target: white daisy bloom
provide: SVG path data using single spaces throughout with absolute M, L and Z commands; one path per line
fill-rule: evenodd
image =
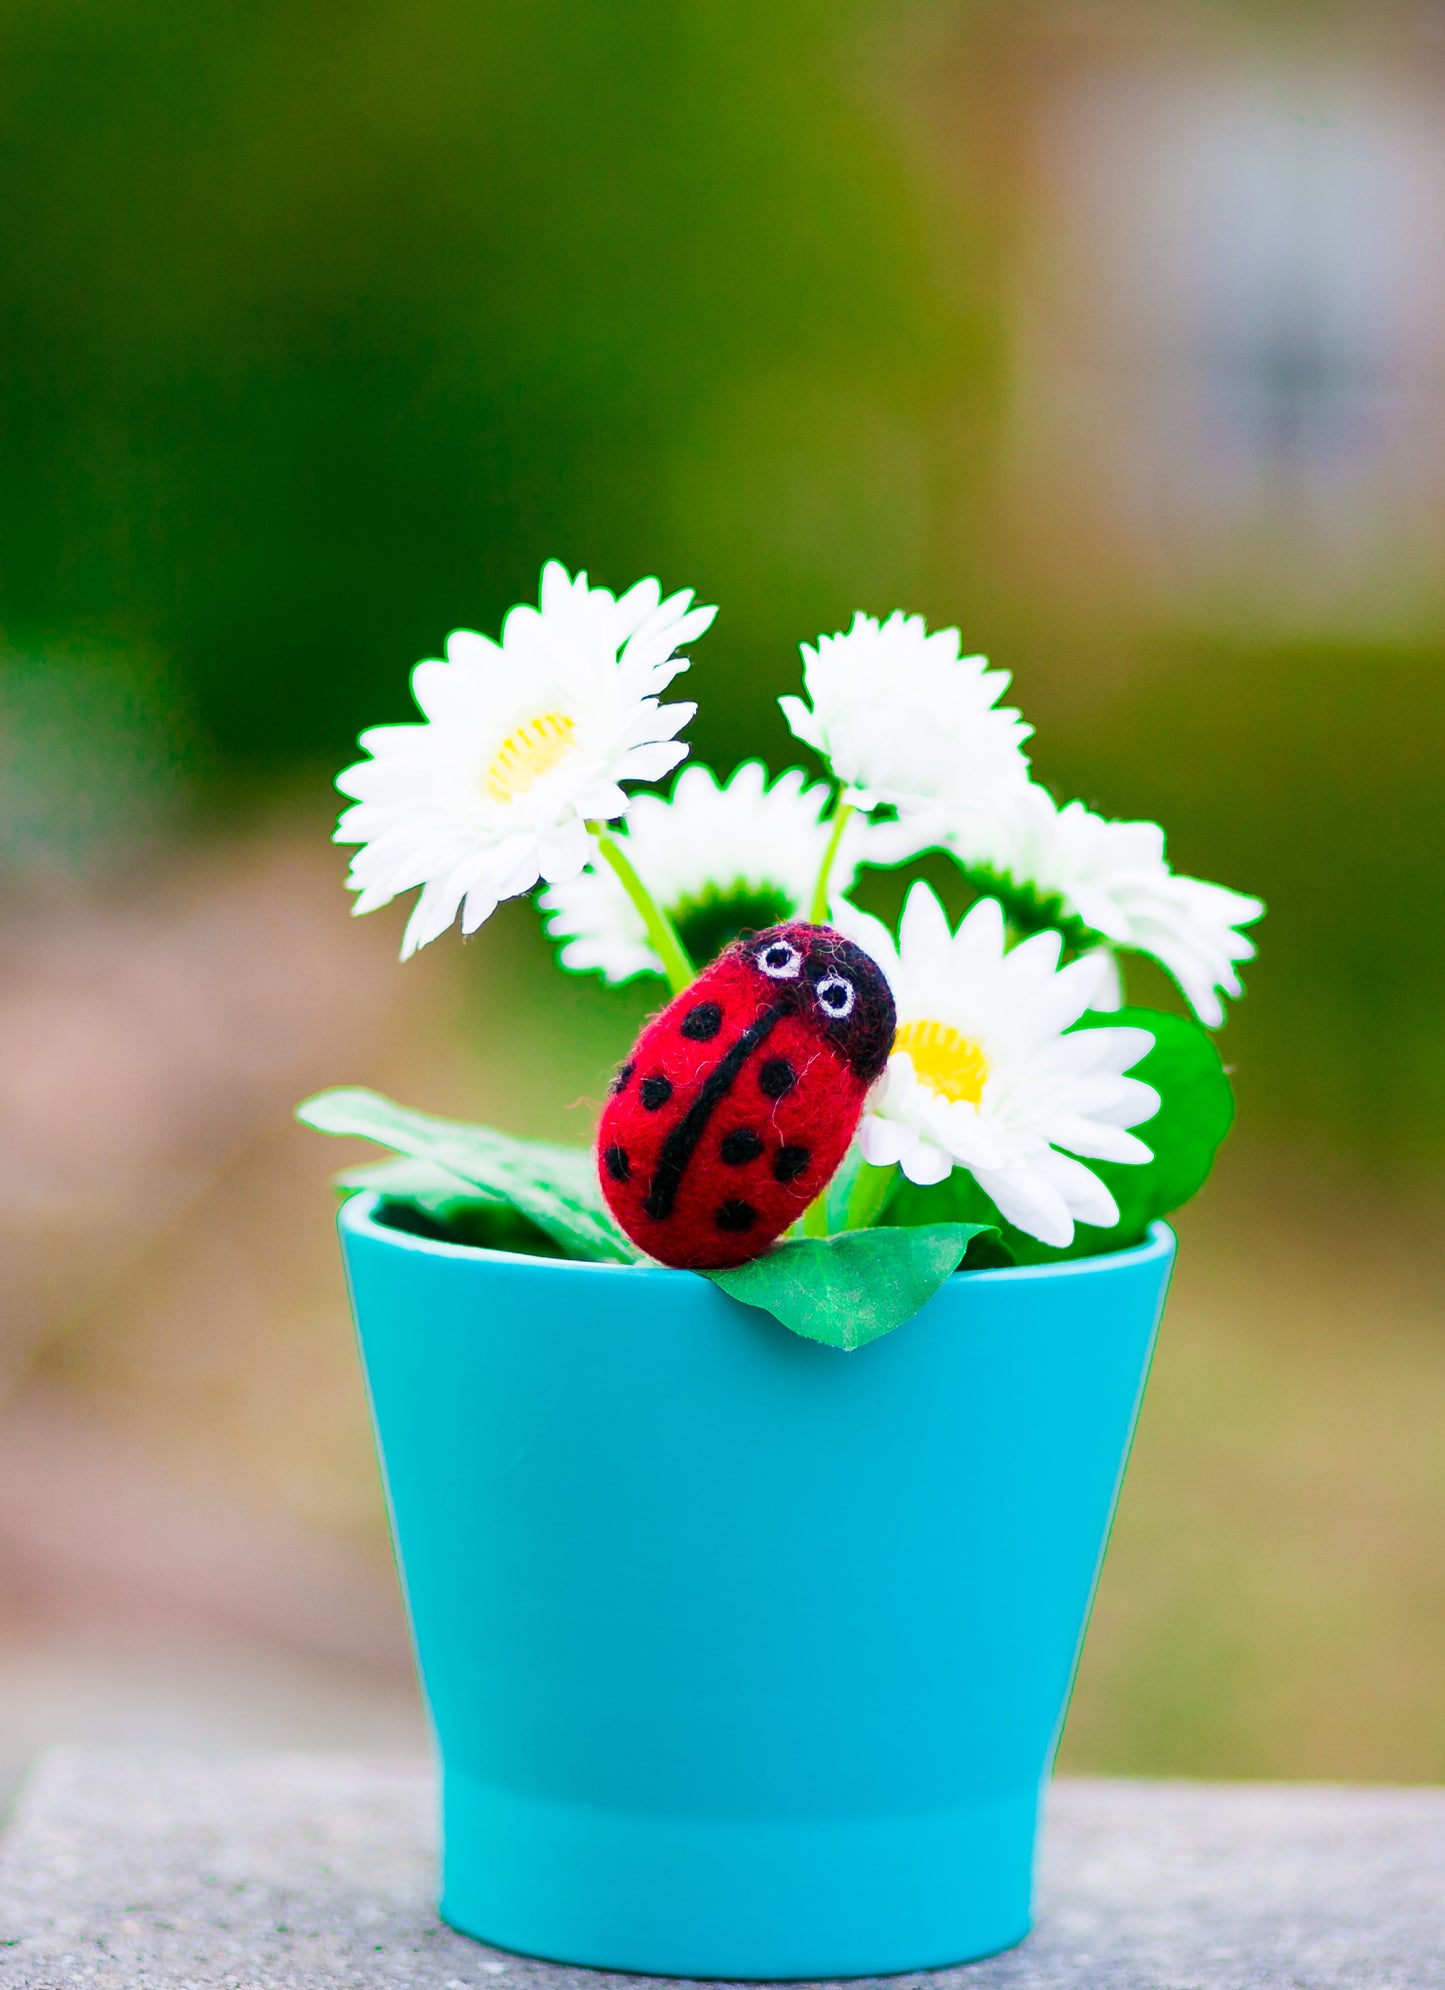
M 789 695 L 778 699 L 792 732 L 822 755 L 845 788 L 844 801 L 867 811 L 885 802 L 909 809 L 940 802 L 967 808 L 995 803 L 1023 787 L 1029 774 L 1021 746 L 1032 730 L 1013 709 L 994 709 L 1010 680 L 1007 673 L 989 670 L 983 656 L 962 657 L 957 629 L 927 633 L 923 617 L 895 612 L 883 623 L 859 612 L 848 632 L 820 637 L 816 649 L 801 645 L 809 704 Z
M 342 814 L 334 840 L 363 845 L 353 856 L 348 884 L 358 895 L 354 911 L 371 912 L 413 886 L 423 887 L 402 940 L 403 959 L 447 930 L 461 909 L 463 932 L 474 932 L 503 899 L 525 893 L 542 878 L 553 883 L 574 879 L 589 857 L 586 822 L 622 816 L 631 799 L 619 783 L 659 779 L 685 757 L 688 748 L 673 737 L 697 710 L 693 703 L 660 704 L 657 694 L 689 664 L 675 650 L 710 627 L 715 608 L 693 607 L 690 589 L 663 599 L 656 579 L 641 580 L 619 599 L 551 561 L 543 568 L 539 609 L 518 605 L 505 618 L 500 644 L 468 630 L 448 638 L 446 661 L 426 660 L 412 674 L 412 690 L 425 722 L 372 728 L 358 742 L 371 757 L 340 774 L 336 785 L 358 804 Z
M 831 828 L 825 817 L 830 791 L 823 783 L 808 784 L 801 770 L 786 771 L 770 786 L 762 763 L 743 763 L 725 784 L 699 763 L 682 770 L 669 800 L 652 794 L 635 797 L 619 842 L 654 901 L 668 913 L 693 961 L 706 962 L 743 927 L 759 928 L 806 914 Z M 574 971 L 598 970 L 614 984 L 644 973 L 664 972 L 638 913 L 610 866 L 594 860 L 573 880 L 552 886 L 539 900 L 552 938 L 562 940 L 561 964 Z M 871 832 L 870 825 L 856 817 L 846 827 L 830 876 L 839 896 L 851 885 Z
M 1254 943 L 1237 929 L 1261 917 L 1263 902 L 1218 885 L 1173 873 L 1166 859 L 1164 831 L 1151 821 L 1109 821 L 1075 800 L 1060 808 L 1045 789 L 1032 783 L 1003 805 L 988 811 L 937 811 L 878 830 L 875 861 L 900 861 L 929 847 L 943 847 L 987 889 L 991 881 L 1061 902 L 1065 912 L 1114 945 L 1153 956 L 1173 976 L 1200 1020 L 1214 1028 L 1225 1020 L 1220 994 L 1236 997 L 1243 993 L 1236 964 L 1254 956 Z M 1100 998 L 1097 1007 L 1118 1007 L 1116 974 L 1114 999 Z
M 925 1185 L 945 1180 L 956 1165 L 968 1170 L 1008 1221 L 1049 1245 L 1068 1246 L 1077 1221 L 1108 1228 L 1120 1220 L 1116 1202 L 1106 1185 L 1076 1157 L 1142 1164 L 1153 1157 L 1146 1143 L 1126 1130 L 1157 1112 L 1160 1098 L 1151 1086 L 1123 1075 L 1154 1045 L 1148 1030 L 1110 1025 L 1066 1034 L 1088 1008 L 1099 978 L 1096 964 L 1083 960 L 1059 969 L 1060 935 L 1044 932 L 1006 951 L 1003 912 L 994 899 L 977 902 L 953 934 L 938 900 L 926 884 L 915 883 L 906 902 L 896 947 L 882 923 L 849 907 L 839 909 L 846 931 L 880 962 L 893 990 L 899 1018 L 894 1051 L 862 1123 L 863 1157 L 877 1166 L 900 1165 L 908 1180 Z

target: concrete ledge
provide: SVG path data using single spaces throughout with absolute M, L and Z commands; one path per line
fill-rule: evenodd
M 531 1962 L 471 1943 L 438 1923 L 432 1907 L 432 1790 L 429 1772 L 416 1763 L 288 1755 L 219 1756 L 77 1749 L 52 1752 L 32 1777 L 0 1853 L 0 1983 L 12 1990 L 323 1990 L 592 1990 L 648 1982 Z M 983 1964 L 894 1982 L 1005 1990 L 1445 1990 L 1445 1791 L 1073 1780 L 1057 1785 L 1051 1806 L 1036 1931 L 1021 1949 Z

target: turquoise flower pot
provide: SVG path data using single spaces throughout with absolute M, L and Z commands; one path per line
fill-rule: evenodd
M 374 1197 L 354 1197 L 339 1220 L 422 1685 L 441 1752 L 444 1918 L 461 1931 L 514 1951 L 597 1967 L 691 1977 L 821 1977 L 902 1972 L 980 1958 L 1027 1933 L 1036 1825 L 1144 1384 L 1175 1245 L 1162 1224 L 1139 1249 L 1060 1265 L 956 1276 L 902 1329 L 852 1354 L 809 1343 L 690 1272 L 570 1263 L 442 1245 L 379 1224 Z

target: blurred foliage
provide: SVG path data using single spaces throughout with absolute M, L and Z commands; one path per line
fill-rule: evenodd
M 8 870 L 51 872 L 120 866 L 148 841 L 174 831 L 188 776 L 196 773 L 195 755 L 177 706 L 176 687 L 154 660 L 128 647 L 93 643 L 47 644 L 44 655 L 0 654 L 0 863 Z
M 102 623 L 180 656 L 204 727 L 231 758 L 273 768 L 307 753 L 342 754 L 359 726 L 405 707 L 404 668 L 459 623 L 493 628 L 552 552 L 617 584 L 652 569 L 728 604 L 725 663 L 761 628 L 786 657 L 794 633 L 907 578 L 909 523 L 895 514 L 889 473 L 910 451 L 890 408 L 917 409 L 970 344 L 957 305 L 938 295 L 912 189 L 885 135 L 838 75 L 854 9 L 817 5 L 733 8 L 641 0 L 591 10 L 563 0 L 492 9 L 443 0 L 221 5 L 197 15 L 164 0 L 128 6 L 21 0 L 0 21 L 4 184 L 5 621 L 12 635 Z M 743 488 L 752 477 L 778 483 L 794 529 L 761 575 Z M 719 729 L 740 725 L 750 686 L 729 698 L 725 669 L 712 687 Z M 856 545 L 878 536 L 870 571 L 857 571 Z
M 156 763 L 183 751 L 212 799 L 295 778 L 319 790 L 361 726 L 406 715 L 405 671 L 458 624 L 493 629 L 552 553 L 617 586 L 647 571 L 723 604 L 695 667 L 697 750 L 726 767 L 748 750 L 792 758 L 770 697 L 795 671 L 795 643 L 865 607 L 917 606 L 1013 668 L 1044 779 L 1110 813 L 1158 816 L 1179 866 L 1268 898 L 1252 998 L 1225 1034 L 1248 1126 L 1302 1132 L 1393 1167 L 1438 1157 L 1445 1102 L 1445 949 L 1432 899 L 1442 640 L 1377 650 L 1186 637 L 1126 598 L 1097 626 L 1073 627 L 1050 582 L 1059 551 L 1046 540 L 998 558 L 996 455 L 1008 390 L 1007 256 L 1018 204 L 1003 172 L 978 167 L 999 126 L 977 117 L 1010 15 L 988 7 L 629 0 L 481 8 L 454 0 L 222 0 L 200 12 L 163 0 L 13 0 L 0 17 L 0 251 L 6 275 L 0 311 L 0 629 L 20 656 L 139 657 L 173 710 Z M 519 1008 L 532 1000 L 537 953 L 508 955 Z M 577 1003 L 544 978 L 556 1043 Z M 6 789 L 6 813 L 45 810 Z
M 1255 1114 L 1356 1156 L 1395 1182 L 1441 1157 L 1445 1109 L 1445 960 L 1438 847 L 1439 740 L 1445 715 L 1445 647 L 1434 650 L 1195 646 L 1167 650 L 1167 669 L 1102 712 L 1076 719 L 1059 760 L 1062 784 L 1112 808 L 1165 822 L 1174 864 L 1260 894 L 1270 908 L 1256 933 L 1262 957 L 1242 970 L 1251 999 L 1232 1009 L 1221 1044 L 1236 1073 L 1242 1129 Z

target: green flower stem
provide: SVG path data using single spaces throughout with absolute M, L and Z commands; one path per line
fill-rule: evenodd
M 633 866 L 622 845 L 610 832 L 605 824 L 593 821 L 587 825 L 599 853 L 612 869 L 643 921 L 650 942 L 661 962 L 674 994 L 682 993 L 695 979 L 695 970 L 667 913 L 654 899 Z
M 809 920 L 816 925 L 826 923 L 829 909 L 829 883 L 831 871 L 847 824 L 855 812 L 854 805 L 844 803 L 840 799 L 835 809 L 829 839 L 823 855 L 809 910 Z
M 825 1238 L 830 1234 L 828 1224 L 826 1190 L 805 1209 L 801 1222 L 801 1229 L 804 1236 L 815 1238 Z
M 882 1167 L 863 1162 L 853 1184 L 846 1209 L 843 1228 L 850 1231 L 874 1227 L 897 1183 L 899 1171 L 896 1165 Z

